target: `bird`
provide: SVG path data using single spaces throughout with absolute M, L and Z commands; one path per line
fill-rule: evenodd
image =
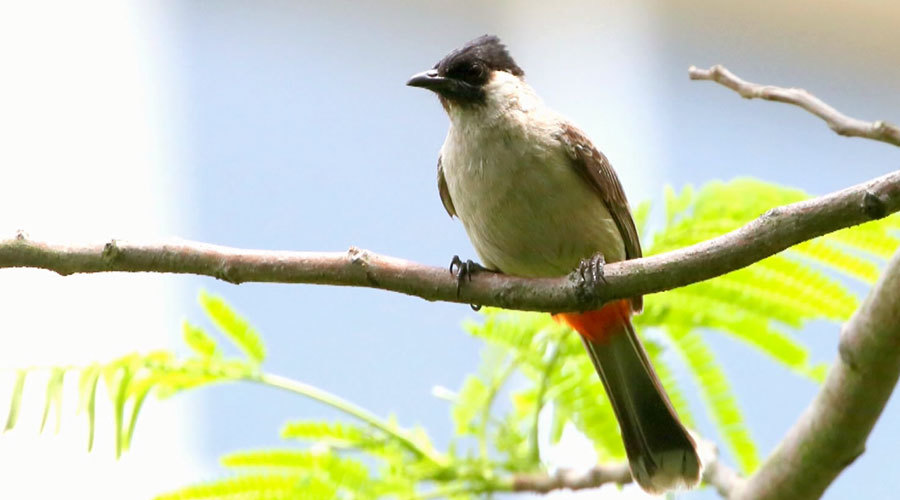
M 451 123 L 437 161 L 437 182 L 440 199 L 449 216 L 460 219 L 481 263 L 453 258 L 451 273 L 456 268 L 458 283 L 475 272 L 489 271 L 530 278 L 576 275 L 584 286 L 602 285 L 604 263 L 642 257 L 640 241 L 624 190 L 610 163 L 579 128 L 546 105 L 524 78 L 524 74 L 497 35 L 483 35 L 450 52 L 430 69 L 411 76 L 406 85 L 435 92 Z M 657 494 L 673 489 L 694 487 L 699 481 L 702 467 L 694 438 L 680 421 L 632 325 L 631 316 L 642 311 L 642 296 L 608 302 L 596 310 L 559 313 L 553 317 L 578 332 L 606 391 L 619 425 L 633 479 L 645 491 Z

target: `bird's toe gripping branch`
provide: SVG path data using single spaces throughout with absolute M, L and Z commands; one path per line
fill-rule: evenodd
M 492 272 L 491 270 L 469 259 L 463 262 L 458 255 L 454 255 L 449 266 L 450 273 L 456 276 L 457 281 L 456 294 L 459 297 L 462 284 L 465 281 L 471 281 L 472 274 L 479 272 Z M 471 308 L 476 311 L 480 310 L 482 306 L 478 304 L 470 304 Z
M 593 286 L 599 283 L 605 283 L 604 269 L 606 262 L 602 253 L 598 253 L 590 257 L 582 260 L 577 267 L 576 272 L 579 278 L 579 284 L 586 287 Z
M 582 298 L 586 299 L 590 297 L 593 293 L 594 288 L 601 283 L 606 283 L 604 272 L 604 268 L 606 264 L 605 258 L 602 253 L 598 253 L 590 257 L 581 260 L 573 274 L 578 286 L 579 294 Z

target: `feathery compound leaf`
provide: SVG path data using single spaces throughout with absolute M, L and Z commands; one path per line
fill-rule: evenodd
M 899 240 L 890 234 L 899 224 L 897 215 L 882 220 L 848 229 L 793 247 L 784 253 L 718 278 L 661 294 L 652 295 L 647 301 L 647 311 L 636 320 L 644 326 L 672 326 L 673 321 L 679 328 L 707 328 L 728 333 L 754 346 L 773 359 L 808 377 L 819 380 L 822 369 L 810 366 L 807 348 L 780 331 L 773 321 L 798 329 L 812 319 L 842 320 L 848 318 L 857 305 L 857 298 L 832 276 L 823 272 L 822 267 L 865 281 L 873 280 L 877 275 L 877 265 L 857 255 L 861 252 L 884 256 L 893 252 Z M 726 183 L 715 182 L 705 185 L 696 195 L 689 186 L 679 195 L 667 193 L 667 227 L 655 235 L 647 253 L 654 254 L 693 244 L 737 228 L 775 206 L 796 202 L 808 197 L 805 193 L 749 179 L 739 179 Z
M 734 453 L 742 471 L 746 473 L 752 472 L 759 463 L 759 457 L 754 443 L 747 429 L 732 390 L 725 375 L 712 352 L 696 331 L 678 328 L 669 328 L 669 336 L 688 364 L 701 389 L 702 395 L 728 445 Z
M 604 388 L 588 356 L 584 355 L 573 357 L 560 364 L 560 380 L 552 385 L 548 392 L 552 391 L 555 411 L 570 418 L 575 427 L 593 441 L 595 448 L 601 461 L 625 459 L 625 453 L 616 419 Z
M 894 214 L 885 218 L 865 224 L 844 229 L 824 236 L 823 239 L 861 252 L 865 254 L 877 257 L 885 260 L 889 259 L 900 245 L 900 215 Z
M 652 206 L 651 202 L 648 200 L 640 203 L 633 209 L 633 217 L 639 238 L 645 233 L 649 216 Z
M 512 351 L 520 366 L 521 371 L 535 383 L 540 383 L 545 372 L 549 375 L 544 389 L 545 399 L 553 403 L 553 441 L 557 440 L 566 422 L 572 422 L 577 429 L 592 440 L 601 459 L 621 459 L 625 456 L 617 424 L 603 386 L 582 346 L 578 336 L 566 327 L 558 324 L 546 313 L 528 313 L 507 311 L 491 308 L 484 308 L 484 323 L 467 323 L 466 328 L 470 334 Z M 551 358 L 547 355 L 550 342 L 556 346 L 558 359 L 549 371 L 547 366 Z M 467 382 L 465 388 L 477 396 L 480 390 L 476 382 Z M 464 420 L 467 414 L 454 417 L 457 422 Z M 526 402 L 533 408 L 536 400 Z M 462 409 L 469 409 L 472 414 L 470 405 L 463 405 Z M 518 392 L 518 397 L 522 397 L 523 392 Z
M 294 500 L 298 498 L 316 500 L 333 500 L 336 492 L 333 487 L 318 483 L 303 482 L 294 475 L 259 474 L 257 475 L 246 475 L 184 488 L 175 492 L 158 496 L 155 500 Z
M 316 453 L 305 450 L 255 450 L 238 452 L 227 455 L 221 459 L 223 465 L 230 468 L 247 469 L 261 469 L 270 473 L 278 471 L 285 473 L 291 472 L 303 476 L 315 477 L 325 482 L 329 482 L 337 486 L 362 485 L 370 481 L 369 470 L 365 465 L 357 460 L 340 456 L 330 453 Z
M 676 410 L 680 419 L 685 426 L 689 428 L 697 428 L 683 392 L 671 369 L 667 363 L 663 358 L 664 349 L 659 344 L 644 337 L 642 340 L 647 352 L 649 358 L 673 406 Z
M 62 407 L 62 393 L 65 369 L 60 367 L 54 367 L 51 371 L 46 390 L 44 408 L 39 432 L 43 433 L 51 407 L 55 407 L 56 417 L 56 432 L 58 432 L 60 426 Z
M 487 385 L 478 377 L 470 374 L 466 379 L 453 406 L 452 415 L 455 426 L 455 432 L 460 435 L 467 434 L 473 434 L 476 430 L 473 422 L 480 413 L 489 393 Z
M 137 419 L 140 411 L 147 396 L 157 381 L 157 376 L 151 375 L 132 383 L 129 388 L 129 392 L 132 399 L 131 415 L 129 421 L 123 440 L 123 450 L 127 451 L 130 447 L 133 437 Z
M 720 298 L 714 294 L 696 294 L 688 287 L 663 294 L 655 295 L 648 301 L 644 314 L 637 318 L 636 324 L 652 326 L 665 325 L 671 328 L 691 329 L 696 328 L 706 328 L 728 333 L 756 348 L 771 358 L 804 375 L 809 373 L 809 356 L 806 348 L 785 334 L 772 328 L 769 321 L 762 314 L 737 307 L 726 298 Z
M 368 429 L 350 424 L 339 422 L 309 421 L 292 421 L 284 425 L 281 432 L 281 437 L 285 439 L 292 439 L 312 441 L 333 447 L 342 448 L 363 448 L 375 444 L 379 439 Z
M 21 403 L 27 371 L 23 369 L 22 370 L 18 370 L 9 408 L 4 431 L 10 431 L 15 427 L 20 410 Z
M 245 319 L 240 316 L 221 298 L 203 292 L 200 296 L 200 302 L 209 317 L 234 344 L 251 360 L 258 365 L 265 359 L 265 347 L 261 337 L 258 333 Z
M 790 249 L 790 253 L 795 253 L 812 259 L 822 265 L 846 275 L 867 283 L 873 283 L 878 277 L 878 266 L 870 260 L 859 257 L 848 252 L 840 247 L 830 243 L 827 239 L 821 238 L 798 244 Z
M 217 353 L 217 345 L 214 339 L 202 329 L 189 323 L 188 321 L 184 321 L 182 326 L 184 343 L 200 356 L 204 358 L 211 357 Z
M 119 376 L 117 386 L 110 391 L 114 396 L 115 439 L 116 447 L 116 458 L 120 457 L 125 448 L 123 427 L 124 423 L 124 409 L 126 401 L 127 389 L 129 383 L 132 376 L 131 370 L 127 367 L 123 367 Z
M 101 365 L 95 363 L 83 369 L 79 381 L 79 412 L 86 411 L 89 425 L 88 445 L 87 447 L 89 453 L 92 449 L 95 433 L 95 413 L 96 391 L 102 369 Z

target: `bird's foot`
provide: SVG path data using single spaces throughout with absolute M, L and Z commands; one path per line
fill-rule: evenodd
M 582 260 L 577 267 L 575 272 L 578 285 L 582 295 L 587 295 L 600 283 L 606 283 L 604 274 L 605 258 L 600 252 L 593 256 Z
M 469 259 L 463 261 L 458 255 L 454 255 L 449 266 L 450 274 L 456 276 L 457 283 L 456 292 L 457 297 L 459 297 L 462 284 L 465 281 L 471 281 L 471 275 L 477 272 L 492 271 Z M 471 308 L 476 311 L 480 310 L 482 306 L 477 304 L 470 304 Z

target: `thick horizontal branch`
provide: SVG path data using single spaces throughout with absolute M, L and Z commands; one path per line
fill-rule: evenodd
M 716 65 L 708 69 L 699 69 L 692 66 L 689 70 L 689 77 L 694 80 L 709 80 L 714 81 L 735 91 L 745 98 L 752 99 L 756 98 L 796 105 L 819 117 L 826 122 L 831 129 L 840 135 L 852 137 L 862 137 L 900 146 L 900 127 L 884 121 L 869 122 L 846 116 L 804 89 L 779 87 L 748 82 L 738 77 L 721 65 Z
M 781 499 L 789 498 L 798 500 L 819 498 L 840 472 L 864 451 L 867 438 L 891 395 L 900 375 L 900 251 L 889 263 L 865 301 L 842 330 L 838 357 L 815 399 L 760 468 L 737 492 L 735 498 L 750 500 Z
M 821 197 L 776 208 L 735 231 L 695 245 L 660 255 L 610 264 L 605 267 L 605 282 L 593 290 L 583 290 L 572 277 L 529 279 L 490 273 L 477 273 L 457 291 L 457 281 L 445 267 L 434 267 L 353 248 L 346 252 L 334 253 L 246 250 L 186 241 L 143 243 L 114 240 L 104 244 L 77 246 L 31 240 L 24 233 L 0 242 L 0 268 L 39 268 L 54 271 L 62 275 L 105 272 L 152 272 L 206 275 L 233 283 L 253 282 L 302 283 L 376 288 L 420 297 L 425 299 L 553 312 L 590 309 L 610 300 L 666 290 L 706 280 L 747 266 L 801 242 L 850 226 L 880 218 L 900 210 L 900 175 L 900 171 Z

